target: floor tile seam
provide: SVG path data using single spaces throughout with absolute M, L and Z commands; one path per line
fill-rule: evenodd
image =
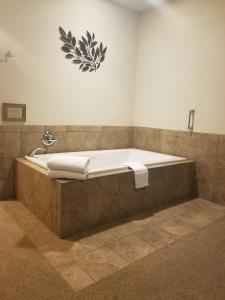
M 125 259 L 118 253 L 108 245 L 103 245 L 105 246 L 98 247 L 97 249 L 89 251 L 89 252 L 81 256 L 82 257 L 92 252 L 94 252 L 99 249 L 106 247 L 107 247 L 112 251 L 118 256 L 119 256 L 120 259 L 123 260 L 128 263 L 129 266 L 130 262 Z M 118 268 L 120 269 L 114 272 L 112 273 L 114 273 L 124 268 Z M 83 268 L 83 267 L 81 268 L 85 270 L 85 272 L 87 272 L 88 274 L 90 273 Z M 77 261 L 79 265 L 81 264 L 79 263 L 81 262 Z M 96 282 L 100 280 L 97 280 L 95 279 Z M 92 277 L 91 274 L 90 276 Z M 107 275 L 106 277 L 108 277 Z
M 91 278 L 94 282 L 91 284 L 89 286 L 97 282 L 99 280 L 96 280 L 83 266 L 79 263 L 80 262 L 75 260 L 76 264 Z
M 188 236 L 197 232 L 198 231 L 202 230 L 205 227 L 211 224 L 212 223 L 208 224 L 203 227 L 197 229 L 192 232 L 189 233 L 181 236 L 178 236 L 174 237 L 172 242 L 170 243 L 166 243 L 168 244 L 160 248 L 157 248 L 147 241 L 143 240 L 140 236 L 139 238 L 141 239 L 155 249 L 155 250 L 148 254 L 147 254 L 139 259 L 136 260 L 132 262 L 128 262 L 130 263 L 125 267 L 123 269 L 130 266 L 131 264 L 135 263 L 143 258 L 147 256 L 149 256 L 156 252 L 161 251 L 163 249 L 164 249 L 172 244 L 179 242 L 181 239 L 185 239 Z M 167 234 L 171 235 L 175 236 L 169 232 L 166 231 L 162 229 L 159 229 L 162 231 Z M 115 249 L 114 251 L 116 252 Z
M 143 238 L 144 237 L 137 236 L 137 237 L 148 244 L 152 247 L 156 249 L 155 250 L 159 250 L 165 247 L 170 244 L 175 242 L 176 240 L 176 238 L 171 235 L 173 234 L 163 231 L 161 228 L 160 230 L 164 233 L 166 233 L 170 235 L 173 240 L 172 242 L 168 243 L 166 243 L 168 244 L 164 246 L 159 248 L 155 246 L 148 241 Z M 154 252 L 156 251 L 152 251 Z
M 151 251 L 153 252 L 147 254 L 140 258 L 133 261 L 132 262 L 127 260 L 127 259 L 120 255 L 122 254 L 118 253 L 120 252 L 112 248 L 112 247 L 111 245 L 107 246 L 123 259 L 127 262 L 128 262 L 128 265 L 123 268 L 121 269 L 123 269 L 129 266 L 133 263 L 138 261 L 142 258 L 148 256 L 146 255 L 151 255 L 151 253 L 155 252 L 157 250 L 159 250 L 145 241 L 141 239 L 141 240 L 145 242 L 150 246 L 155 249 L 154 250 L 154 251 Z

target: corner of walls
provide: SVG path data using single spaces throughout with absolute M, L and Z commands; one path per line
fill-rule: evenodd
M 142 15 L 139 30 L 136 89 L 134 116 L 134 124 L 138 126 L 148 126 L 165 129 L 183 130 L 187 129 L 189 109 L 196 108 L 195 130 L 199 132 L 225 134 L 225 121 L 224 114 L 225 104 L 224 100 L 225 96 L 224 82 L 225 70 L 224 50 L 225 42 L 225 2 L 220 0 L 213 1 L 209 0 L 183 0 L 181 1 L 169 1 L 164 7 L 154 9 Z
M 138 23 L 136 35 L 136 55 L 135 64 L 134 81 L 134 86 L 133 103 L 132 101 L 133 109 L 133 120 L 132 125 L 135 126 L 135 115 L 136 111 L 137 93 L 137 89 L 138 71 L 139 53 L 139 40 L 140 30 L 140 26 L 142 15 L 142 13 L 138 13 Z

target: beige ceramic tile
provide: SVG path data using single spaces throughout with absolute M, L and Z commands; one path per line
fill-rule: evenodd
M 214 181 L 215 185 L 220 186 L 225 188 L 225 165 L 224 165 L 220 164 L 222 165 L 218 165 L 215 167 L 214 176 Z
M 53 145 L 48 147 L 48 153 L 55 153 L 66 152 L 66 132 L 65 132 L 55 131 L 57 132 L 53 132 L 55 136 L 56 140 L 56 141 Z
M 12 187 L 14 184 L 15 166 L 14 159 L 4 159 L 2 163 L 2 166 L 0 166 L 0 176 L 1 174 L 1 170 L 3 167 L 3 177 L 6 183 L 7 182 L 9 185 L 11 182 Z
M 60 274 L 68 284 L 72 287 L 74 291 L 78 291 L 94 283 L 95 282 L 94 279 L 91 278 L 88 273 L 83 270 L 79 265 L 75 263 L 71 263 L 71 264 L 62 269 L 61 268 Z
M 120 126 L 104 126 L 103 125 L 102 130 L 107 132 L 114 131 L 119 131 L 120 130 Z
M 166 135 L 162 134 L 161 137 L 161 152 L 164 153 L 173 155 L 177 155 L 177 152 L 178 140 L 177 136 Z
M 80 151 L 84 150 L 85 136 L 85 132 L 67 132 L 66 141 L 67 147 L 67 151 L 72 151 L 70 152 L 76 151 Z
M 118 138 L 119 132 L 117 131 L 103 131 L 102 134 L 100 144 L 100 148 L 103 149 L 114 149 L 119 148 L 118 143 L 119 145 L 119 136 Z
M 180 156 L 185 157 L 189 159 L 195 159 L 195 151 L 197 140 L 195 136 L 195 139 L 192 135 L 188 134 L 184 136 L 183 135 L 179 135 L 178 138 L 178 150 L 177 154 Z
M 133 262 L 149 254 L 154 251 L 155 251 L 155 248 L 147 243 L 145 241 L 134 235 L 130 235 L 126 237 L 118 240 L 110 244 L 109 246 L 122 257 L 126 260 L 130 262 Z
M 175 217 L 175 218 L 169 221 L 165 222 L 160 225 L 160 229 L 173 235 L 175 236 L 173 237 L 181 237 L 191 233 L 195 231 L 195 227 L 194 226 L 178 217 Z
M 4 150 L 3 140 L 4 136 L 3 133 L 0 132 L 0 158 L 3 158 Z
M 225 205 L 225 188 L 224 186 L 216 185 L 214 187 L 214 193 L 213 198 L 215 202 L 220 203 L 224 205 Z
M 161 223 L 171 219 L 178 215 L 179 213 L 183 212 L 184 208 L 183 205 L 185 204 L 178 204 L 155 212 L 149 211 L 141 213 L 142 214 L 135 215 L 130 218 L 131 222 L 143 228 L 150 227 L 148 228 L 160 226 Z
M 107 244 L 110 243 L 111 243 L 118 239 L 113 235 L 113 228 L 109 228 L 109 225 L 102 225 L 87 231 L 79 236 L 84 236 L 79 238 L 75 236 L 74 239 L 71 236 L 70 240 L 75 240 L 80 242 L 88 251 L 94 250 Z
M 3 125 L 1 126 L 2 132 L 9 133 L 17 133 L 21 131 L 21 127 L 23 126 L 20 125 Z
M 82 132 L 86 130 L 86 126 L 78 125 L 74 125 L 70 126 L 66 126 L 66 131 L 69 132 Z
M 100 234 L 95 234 L 88 236 L 88 233 L 87 236 L 79 239 L 76 239 L 83 247 L 89 251 L 92 251 L 96 249 L 105 245 L 106 244 L 104 240 L 101 236 Z
M 219 144 L 217 156 L 217 164 L 225 166 L 225 135 L 220 135 L 219 138 Z
M 20 133 L 4 133 L 4 156 L 5 158 L 9 158 L 20 157 L 21 155 L 21 137 Z
M 157 228 L 152 229 L 148 228 L 135 234 L 139 237 L 154 247 L 159 249 L 160 248 L 164 247 L 171 243 L 175 241 L 175 237 L 171 234 L 168 232 L 163 231 Z
M 148 150 L 156 152 L 161 152 L 161 139 L 160 130 L 155 129 L 151 129 L 149 128 L 148 132 L 147 130 L 147 135 L 146 150 Z
M 11 199 L 15 197 L 14 194 L 14 160 L 10 158 L 4 158 L 6 159 L 1 159 L 0 172 L 0 181 L 1 179 L 0 186 L 0 199 Z
M 107 244 L 111 243 L 117 240 L 117 238 L 114 234 L 113 236 L 113 230 L 109 229 L 105 229 L 107 230 L 103 230 L 97 233 L 96 235 L 106 244 Z
M 147 128 L 139 127 L 135 127 L 134 130 L 134 147 L 138 149 L 148 149 L 147 147 L 148 143 Z
M 185 210 L 185 204 L 186 202 L 183 203 L 175 204 L 171 206 L 165 208 L 154 213 L 155 218 L 157 218 L 163 220 L 167 220 L 171 219 L 175 217 L 181 213 Z
M 203 214 L 199 211 L 195 212 L 191 212 L 187 211 L 188 212 L 183 212 L 183 213 L 179 215 L 179 219 L 180 218 L 186 222 L 191 224 L 196 227 L 199 228 L 203 227 L 211 223 L 212 222 L 210 218 Z
M 199 133 L 194 132 L 190 133 L 187 129 L 187 131 L 178 131 L 178 136 L 181 137 L 185 138 L 191 136 L 193 138 L 198 138 L 199 137 Z
M 141 213 L 130 217 L 130 221 L 134 224 L 138 226 L 143 229 L 144 227 L 148 225 L 152 226 L 156 225 L 163 220 L 157 217 L 156 218 L 152 211 L 148 211 L 148 212 Z M 165 220 L 163 218 L 164 222 Z
M 196 161 L 201 162 L 210 162 L 214 164 L 216 163 L 216 159 L 219 146 L 219 136 L 215 135 L 199 134 L 199 136 L 196 143 L 195 153 L 195 157 Z
M 40 132 L 22 132 L 21 136 L 22 142 L 22 154 L 24 155 L 28 155 L 34 148 L 43 147 L 42 140 L 42 133 Z
M 161 129 L 159 130 L 161 135 L 173 136 L 177 137 L 175 136 L 178 136 L 178 132 L 179 131 L 175 130 Z
M 37 125 L 25 125 L 21 126 L 21 132 L 33 133 L 37 133 L 38 132 L 44 134 L 45 130 L 45 126 Z
M 123 224 L 117 225 L 116 225 L 109 230 L 112 235 L 117 239 L 118 239 L 122 238 L 139 231 L 142 228 L 136 224 L 133 223 L 129 221 Z
M 11 199 L 15 197 L 14 185 L 14 181 L 13 178 L 8 178 L 10 179 L 3 178 L 5 179 L 0 179 L 0 201 L 1 199 L 4 200 Z
M 133 136 L 132 138 L 132 133 L 128 130 L 126 131 L 120 131 L 118 136 L 119 140 L 118 145 L 119 148 L 132 148 L 133 144 L 132 145 L 133 139 L 132 141 Z
M 214 190 L 214 184 L 208 181 L 203 180 L 199 179 L 198 180 L 198 196 L 204 199 L 209 200 L 213 200 Z
M 0 180 L 3 180 L 4 178 L 4 159 L 0 159 Z
M 66 132 L 67 128 L 67 126 L 51 126 L 49 125 L 45 127 L 45 130 L 54 134 L 57 132 Z
M 129 263 L 111 249 L 108 247 L 102 247 L 92 251 L 81 257 L 79 264 L 82 268 L 96 280 L 99 280 L 110 275 L 111 274 L 127 266 Z
M 85 132 L 85 150 L 96 150 L 101 149 L 101 142 L 102 132 L 100 131 L 89 131 Z
M 213 179 L 214 181 L 216 171 L 215 164 L 209 161 L 210 162 L 196 162 L 196 171 L 197 179 L 200 181 L 205 181 L 213 183 Z
M 124 148 L 128 148 L 132 146 L 132 135 L 130 131 L 128 130 L 123 130 L 123 131 L 113 127 L 113 129 L 112 130 L 108 129 L 107 130 L 103 130 L 101 137 L 100 143 L 99 147 L 102 149 L 114 149 L 118 148 L 119 149 Z
M 93 126 L 88 125 L 87 127 L 86 125 L 86 132 L 90 132 L 101 131 L 103 130 L 103 126 L 101 126 L 95 125 L 97 126 L 91 125 Z

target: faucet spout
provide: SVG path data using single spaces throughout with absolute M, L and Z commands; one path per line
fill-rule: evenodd
M 32 150 L 29 155 L 30 157 L 34 157 L 34 155 L 35 155 L 39 152 L 43 152 L 44 153 L 48 151 L 44 148 L 36 148 Z

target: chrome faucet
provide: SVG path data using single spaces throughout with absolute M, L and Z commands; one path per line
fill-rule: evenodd
M 42 138 L 42 143 L 46 146 L 50 146 L 54 144 L 57 140 L 54 135 L 53 133 L 46 131 L 48 132 L 45 132 Z
M 46 152 L 48 151 L 44 148 L 36 148 L 34 149 L 33 149 L 29 155 L 31 157 L 35 157 L 33 156 L 37 154 L 37 152 L 41 152 L 40 151 L 45 153 Z

